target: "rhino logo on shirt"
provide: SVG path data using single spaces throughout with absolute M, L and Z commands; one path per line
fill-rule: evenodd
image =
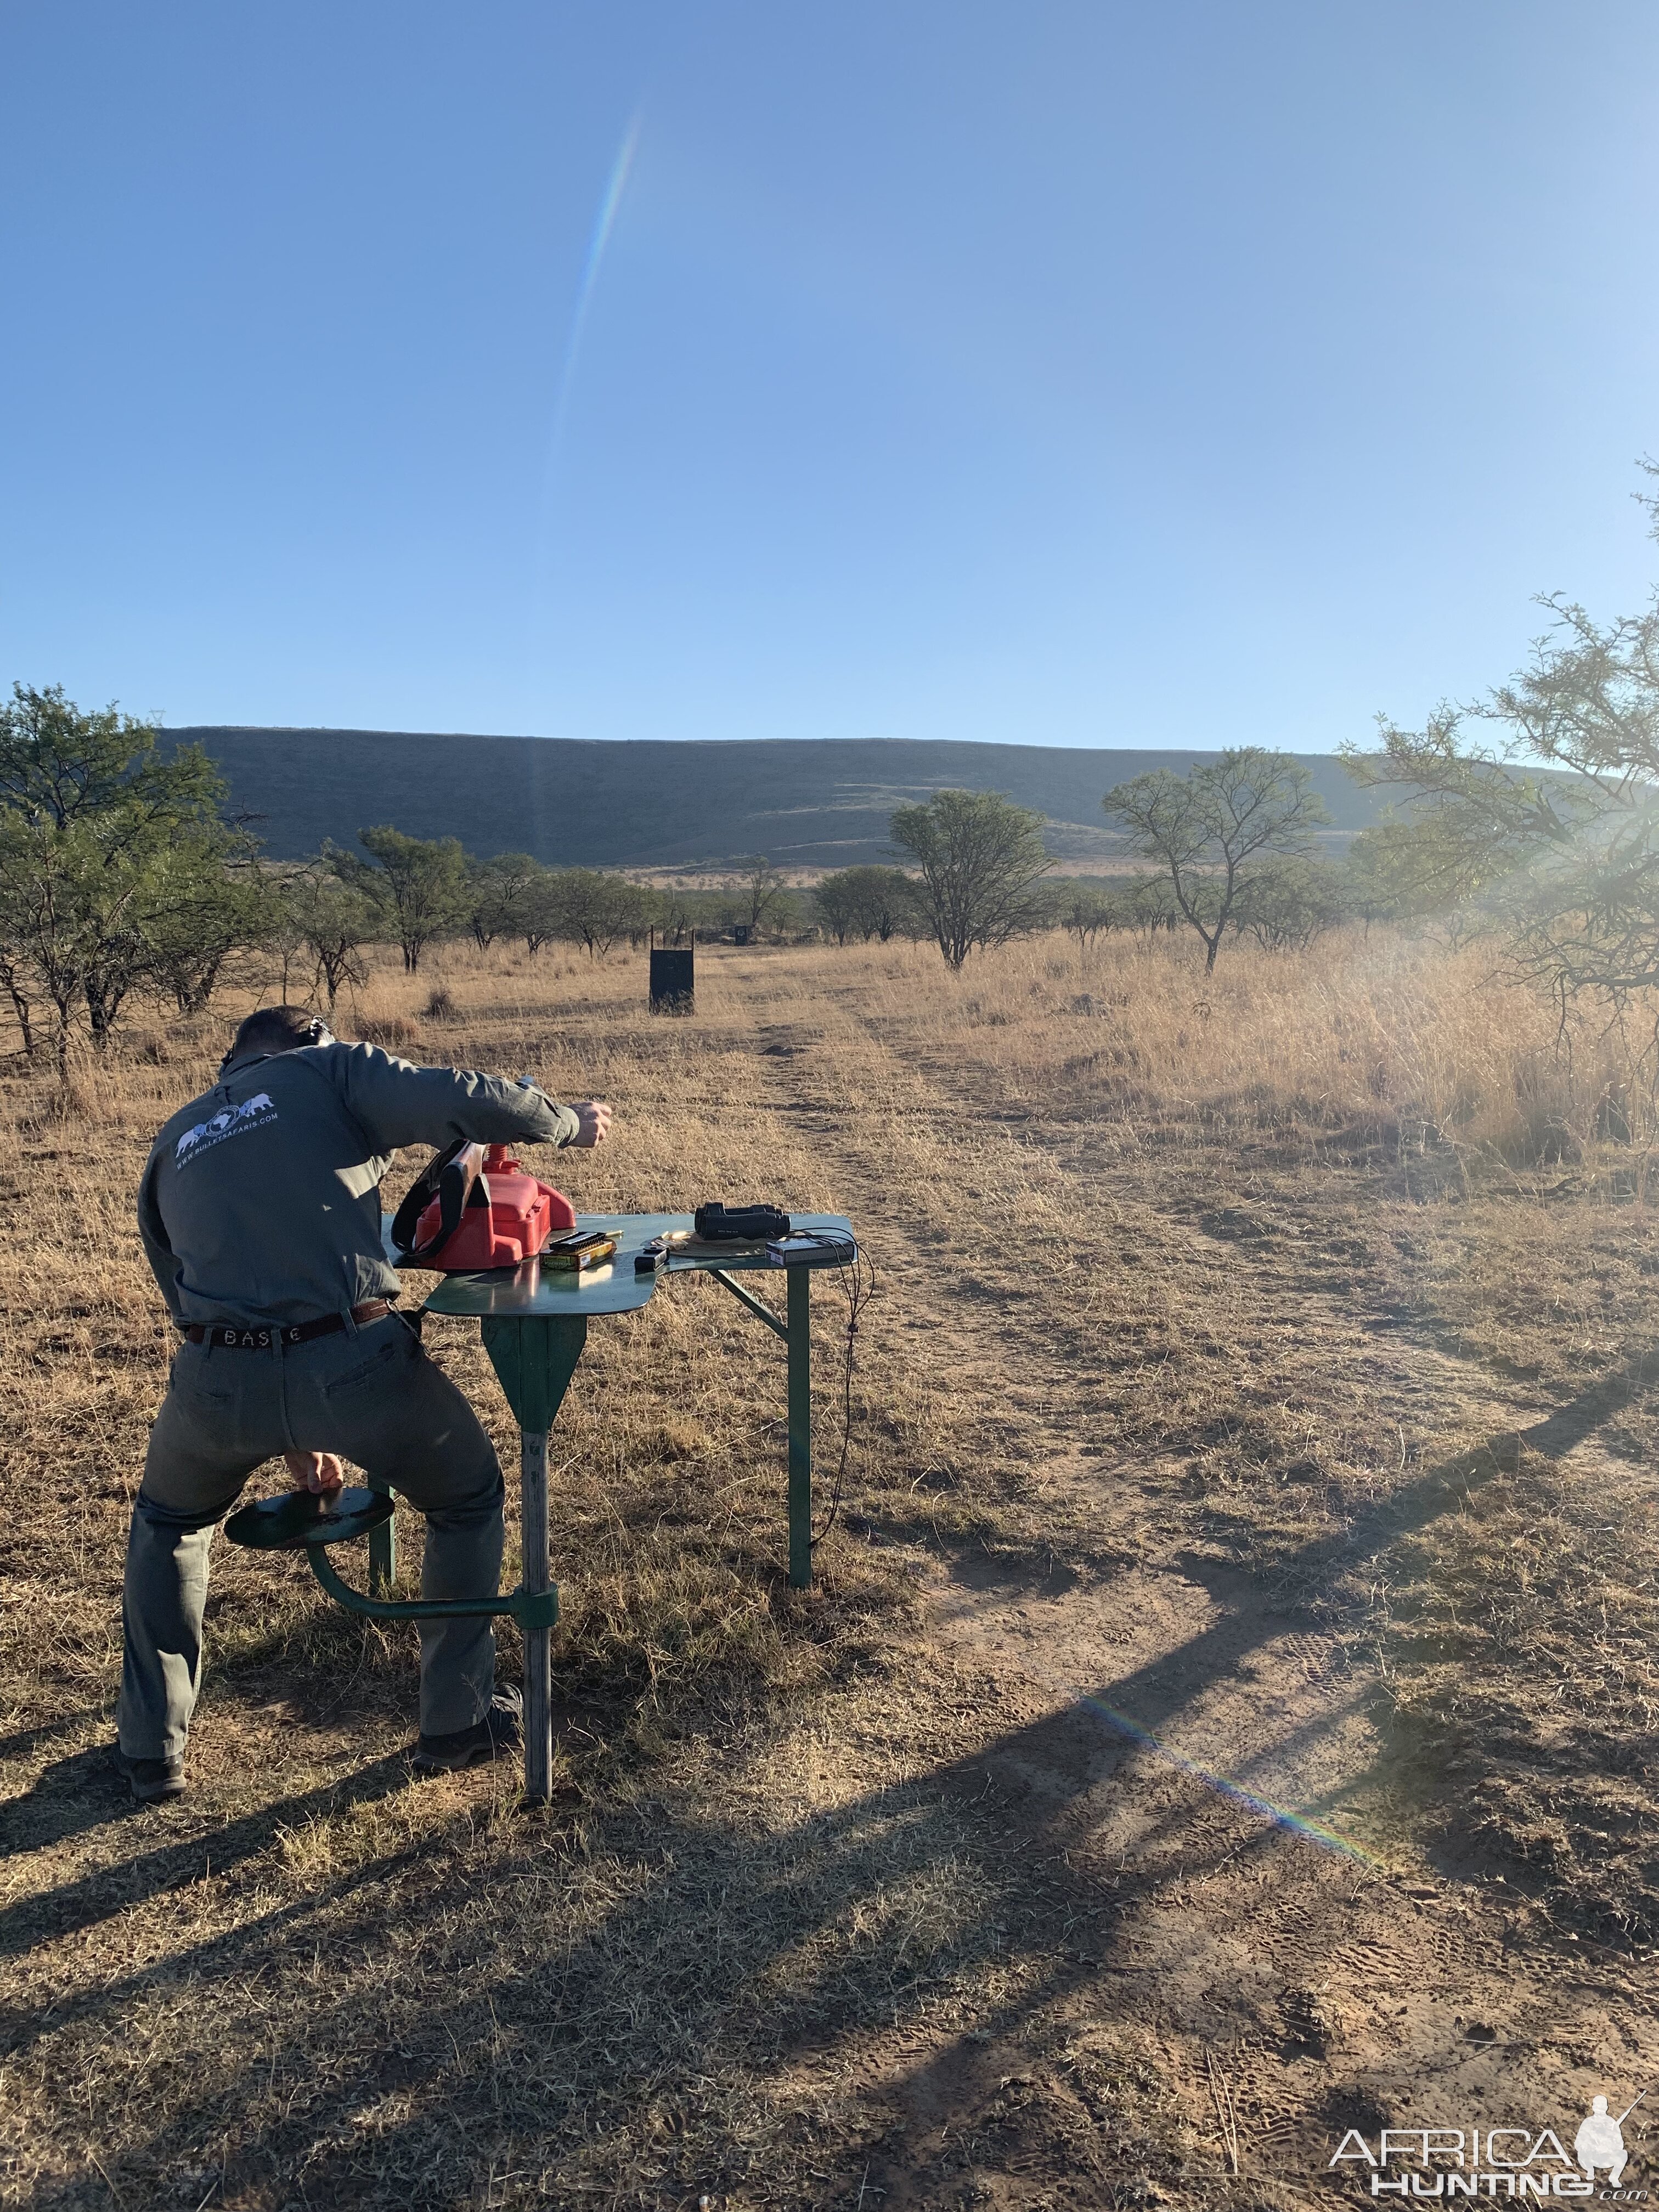
M 276 1118 L 276 1110 L 270 1095 L 261 1091 L 239 1105 L 227 1106 L 179 1135 L 175 1150 L 175 1165 L 180 1169 L 224 1139 L 264 1125 Z

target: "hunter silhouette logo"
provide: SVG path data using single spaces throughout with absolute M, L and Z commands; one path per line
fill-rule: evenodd
M 1607 2094 L 1595 2095 L 1568 2149 L 1554 2130 L 1529 2127 L 1383 2129 L 1374 2148 L 1358 2129 L 1348 2130 L 1327 2168 L 1338 2173 L 1355 2166 L 1366 2175 L 1370 2196 L 1452 2201 L 1501 2197 L 1511 2200 L 1604 2197 L 1632 2202 L 1645 2198 L 1647 2191 L 1623 2187 L 1630 2155 L 1623 2137 L 1623 2124 L 1650 2093 L 1644 2088 L 1614 2118 Z
M 1648 2094 L 1644 2089 L 1616 2119 L 1607 2117 L 1607 2097 L 1599 2094 L 1593 2098 L 1591 2113 L 1582 2122 L 1574 2141 L 1574 2152 L 1581 2168 L 1593 2178 L 1597 2168 L 1607 2167 L 1608 2183 L 1616 2189 L 1621 2183 L 1628 2156 L 1623 2142 L 1622 2124 Z

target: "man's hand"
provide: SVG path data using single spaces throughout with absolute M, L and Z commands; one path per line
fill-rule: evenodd
M 612 1110 L 606 1102 L 586 1101 L 573 1104 L 571 1109 L 579 1117 L 579 1132 L 571 1142 L 574 1148 L 592 1148 L 605 1141 L 609 1133 Z M 541 1087 L 535 1078 L 526 1073 L 516 1079 L 521 1085 L 538 1089 Z
M 295 1487 L 319 1496 L 340 1489 L 344 1482 L 342 1459 L 331 1453 L 297 1450 L 283 1453 L 283 1462 Z
M 574 1104 L 572 1109 L 579 1118 L 579 1132 L 572 1142 L 576 1148 L 592 1148 L 605 1141 L 609 1133 L 612 1111 L 607 1102 L 586 1101 Z

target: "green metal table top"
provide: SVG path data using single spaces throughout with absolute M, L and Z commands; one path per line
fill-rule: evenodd
M 635 1310 L 646 1305 L 661 1278 L 660 1272 L 636 1275 L 634 1258 L 652 1237 L 694 1228 L 690 1213 L 586 1214 L 577 1217 L 580 1231 L 603 1231 L 617 1237 L 617 1255 L 605 1266 L 580 1272 L 544 1268 L 537 1258 L 515 1269 L 441 1276 L 424 1302 L 428 1310 L 441 1316 L 522 1318 L 583 1317 Z M 762 1249 L 733 1247 L 729 1255 L 708 1251 L 670 1256 L 668 1273 L 764 1270 L 783 1276 L 788 1270 L 773 1267 Z M 831 1231 L 850 1239 L 854 1232 L 848 1218 L 830 1214 L 792 1212 L 793 1229 Z M 391 1247 L 389 1218 L 382 1228 L 388 1256 L 394 1266 L 402 1266 Z M 834 1260 L 817 1259 L 799 1263 L 812 1267 L 841 1264 Z

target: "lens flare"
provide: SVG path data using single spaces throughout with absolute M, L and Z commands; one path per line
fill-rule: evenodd
M 1374 1872 L 1389 1875 L 1396 1870 L 1390 1863 L 1361 1844 L 1294 1808 L 1279 1802 L 1230 1776 L 1192 1759 L 1103 1697 L 1081 1688 L 1075 1680 L 1021 1655 L 1020 1670 L 1073 1710 L 1085 1711 L 1142 1750 L 1164 1761 L 1243 1810 L 1303 1840 L 1352 1859 Z M 950 1618 L 969 1620 L 975 1611 L 970 1603 L 946 1601 L 940 1609 Z
M 1237 1782 L 1187 1757 L 1128 1716 L 1092 1694 L 1073 1692 L 1076 1703 L 1106 1722 L 1112 1729 L 1245 1810 L 1263 1818 L 1288 1833 L 1355 1859 L 1377 1873 L 1391 1872 L 1389 1863 L 1360 1844 L 1298 1812 L 1281 1805 Z
M 624 133 L 598 208 L 579 283 L 562 362 L 550 431 L 546 469 L 546 489 L 550 490 L 570 402 L 586 325 L 605 252 L 612 234 L 640 140 L 644 112 L 637 109 Z
M 613 234 L 641 134 L 644 104 L 635 111 L 622 138 L 597 210 L 576 291 L 556 384 L 542 471 L 537 519 L 533 580 L 527 607 L 527 645 L 533 653 L 545 643 L 544 627 L 550 611 L 556 475 L 586 321 L 609 243 Z

